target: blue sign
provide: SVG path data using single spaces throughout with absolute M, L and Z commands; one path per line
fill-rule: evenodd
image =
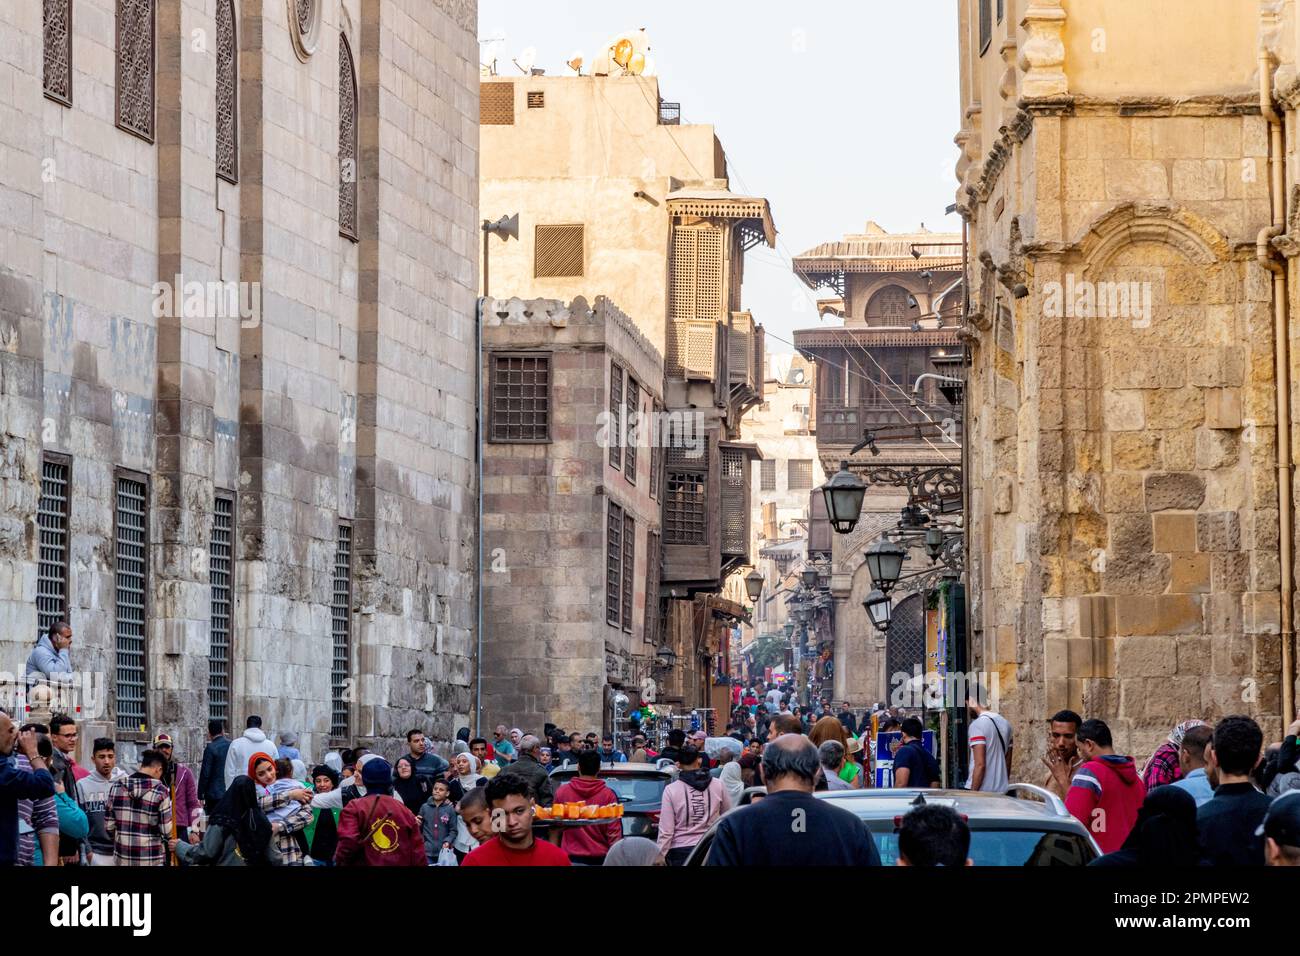
M 901 745 L 902 732 L 892 731 L 879 733 L 876 739 L 876 754 L 875 787 L 880 788 L 893 788 L 893 758 L 897 745 Z M 923 731 L 922 743 L 925 749 L 938 760 L 935 732 L 927 729 Z

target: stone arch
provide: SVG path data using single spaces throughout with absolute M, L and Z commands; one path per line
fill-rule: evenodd
M 1211 264 L 1231 257 L 1228 239 L 1209 221 L 1185 208 L 1166 203 L 1128 202 L 1116 206 L 1101 215 L 1088 226 L 1072 245 L 1087 268 L 1106 268 L 1123 248 L 1138 243 L 1159 243 L 1173 247 L 1193 263 Z
M 909 290 L 901 283 L 892 282 L 875 290 L 867 301 L 864 311 L 864 320 L 868 326 L 906 326 L 920 314 L 917 310 L 908 307 Z

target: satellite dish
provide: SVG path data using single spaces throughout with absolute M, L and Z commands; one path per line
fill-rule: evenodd
M 581 71 L 583 64 L 583 58 L 581 50 L 574 51 L 570 58 L 566 61 L 566 65 L 577 74 L 581 76 Z
M 656 76 L 656 65 L 653 57 L 647 56 L 645 60 L 645 66 L 642 75 L 647 76 Z
M 638 75 L 642 74 L 645 68 L 646 58 L 644 54 L 639 52 L 634 52 L 631 57 L 628 66 L 628 71 L 634 75 Z
M 537 52 L 535 47 L 530 46 L 522 51 L 514 61 L 516 66 L 526 75 L 531 74 L 531 70 L 536 61 Z
M 632 41 L 626 37 L 617 40 L 613 47 L 613 59 L 615 63 L 622 67 L 627 68 L 634 51 Z

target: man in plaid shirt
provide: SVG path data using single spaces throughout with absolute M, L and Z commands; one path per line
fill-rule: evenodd
M 115 844 L 115 862 L 117 866 L 161 866 L 165 864 L 167 852 L 166 844 L 171 835 L 171 801 L 167 787 L 161 781 L 165 763 L 161 754 L 153 750 L 142 752 L 139 771 L 111 785 L 104 811 L 104 827 Z

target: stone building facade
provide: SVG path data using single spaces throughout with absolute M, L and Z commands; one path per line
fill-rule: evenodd
M 7 4 L 0 13 L 0 125 L 7 170 L 0 188 L 0 320 L 4 457 L 0 514 L 0 661 L 19 674 L 39 625 L 64 616 L 74 626 L 73 666 L 99 679 L 84 711 L 83 742 L 106 731 L 130 743 L 164 730 L 177 738 L 181 759 L 196 760 L 209 716 L 223 717 L 239 732 L 248 713 L 261 713 L 268 731 L 298 731 L 305 754 L 320 755 L 331 740 L 393 741 L 412 725 L 445 740 L 470 716 L 474 583 L 474 323 L 477 274 L 477 68 L 475 3 L 438 0 L 78 0 L 72 3 Z
M 553 300 L 487 299 L 483 305 L 484 534 L 484 625 L 492 639 L 484 642 L 482 662 L 483 709 L 494 720 L 538 732 L 547 721 L 571 732 L 613 727 L 612 695 L 622 690 L 636 706 L 653 659 L 657 623 L 663 456 L 648 441 L 653 409 L 662 403 L 663 358 L 628 317 L 607 299 Z
M 1292 428 L 1295 261 L 1296 10 L 1294 2 L 1188 0 L 1177 9 L 1108 0 L 965 0 L 960 4 L 961 122 L 958 207 L 968 224 L 971 304 L 967 387 L 971 638 L 977 666 L 999 673 L 1003 713 L 1027 731 L 1064 706 L 1110 721 L 1119 750 L 1145 757 L 1181 719 L 1248 712 L 1273 740 L 1294 715 Z M 1037 773 L 1038 746 L 1016 747 L 1020 773 Z

